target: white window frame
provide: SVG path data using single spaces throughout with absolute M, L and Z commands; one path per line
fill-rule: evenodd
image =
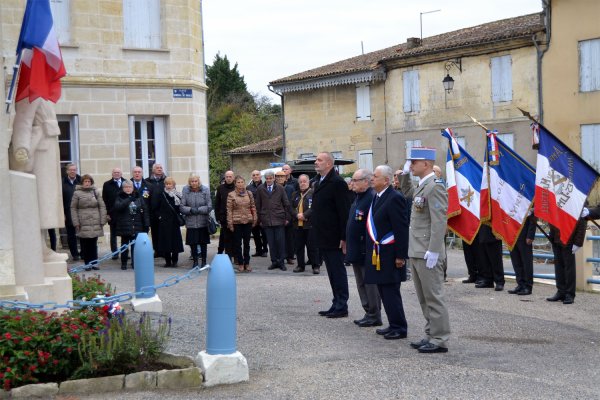
M 371 121 L 370 98 L 370 87 L 367 83 L 362 85 L 356 85 L 356 119 L 359 121 Z
M 492 57 L 490 62 L 491 70 L 492 101 L 495 103 L 508 102 L 512 101 L 513 94 L 512 93 L 512 60 L 511 55 L 503 55 L 505 56 Z
M 168 170 L 167 161 L 166 118 L 158 116 L 129 116 L 128 120 L 130 145 L 130 166 L 132 170 L 138 163 L 136 152 L 136 140 L 135 123 L 139 121 L 140 125 L 141 158 L 139 162 L 146 173 L 149 176 L 151 168 L 150 160 L 148 156 L 148 147 L 147 122 L 153 122 L 154 132 L 154 152 L 155 158 L 154 163 L 160 163 L 166 172 Z
M 405 142 L 406 158 L 407 160 L 410 156 L 410 151 L 412 147 L 422 147 L 422 142 L 420 139 L 416 139 L 414 140 L 406 140 Z
M 466 138 L 465 136 L 459 136 L 454 138 L 456 139 L 456 140 L 459 145 L 465 150 L 467 150 L 467 146 L 466 148 L 467 143 Z
M 123 19 L 124 45 L 127 48 L 140 49 L 161 49 L 162 45 L 161 24 L 161 0 L 123 0 Z
M 403 71 L 403 110 L 405 113 L 416 112 L 420 111 L 420 100 L 419 79 L 418 70 Z
M 373 171 L 373 152 L 372 148 L 367 150 L 360 150 L 357 152 L 358 168 L 361 169 L 366 169 L 372 171 Z
M 501 140 L 512 150 L 514 150 L 514 133 L 499 133 L 495 136 Z
M 581 125 L 581 157 L 597 170 L 600 173 L 600 123 L 595 124 L 587 124 Z
M 62 164 L 71 163 L 77 165 L 79 171 L 80 169 L 80 164 L 79 141 L 79 121 L 77 115 L 57 115 L 57 122 L 69 122 L 69 144 L 71 156 L 70 160 L 61 160 L 61 173 L 64 173 L 64 165 Z M 59 144 L 66 141 L 60 139 L 59 135 Z
M 600 38 L 595 39 L 579 41 L 579 53 L 580 75 L 579 83 L 581 92 L 588 92 L 600 90 Z
M 53 21 L 53 28 L 58 40 L 59 44 L 71 44 L 70 21 L 70 6 L 71 0 L 50 0 L 50 4 Z

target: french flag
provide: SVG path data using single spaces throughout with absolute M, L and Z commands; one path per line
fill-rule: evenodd
M 446 129 L 442 131 L 442 136 L 448 139 L 449 143 L 448 146 L 446 170 L 448 199 L 448 209 L 447 213 L 448 221 L 448 227 L 466 242 L 471 245 L 479 230 L 480 224 L 480 188 L 482 180 L 482 167 L 457 143 L 451 130 Z
M 493 232 L 506 243 L 509 250 L 513 249 L 525 221 L 532 206 L 535 190 L 535 169 L 496 136 L 497 131 L 488 131 L 481 195 L 482 222 L 485 208 L 486 220 L 489 220 Z
M 21 64 L 16 96 L 16 101 L 28 98 L 30 102 L 39 97 L 56 103 L 61 95 L 61 87 L 60 80 L 66 73 L 54 27 L 49 0 L 28 0 L 26 7 L 17 48 L 17 56 L 21 53 Z
M 532 128 L 539 133 L 539 143 L 535 183 L 535 201 L 534 212 L 536 216 L 543 219 L 560 230 L 560 239 L 563 244 L 567 244 L 574 230 L 583 208 L 586 199 L 599 177 L 599 173 L 571 150 L 542 125 L 538 125 Z

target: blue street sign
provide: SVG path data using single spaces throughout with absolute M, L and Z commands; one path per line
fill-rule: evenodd
M 192 89 L 173 89 L 173 98 L 192 98 Z

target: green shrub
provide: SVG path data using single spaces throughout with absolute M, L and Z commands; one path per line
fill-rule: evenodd
M 72 279 L 73 293 L 73 299 L 80 299 L 84 298 L 88 300 L 92 299 L 99 295 L 109 296 L 115 293 L 111 285 L 106 283 L 98 274 L 86 278 L 86 275 L 70 274 Z

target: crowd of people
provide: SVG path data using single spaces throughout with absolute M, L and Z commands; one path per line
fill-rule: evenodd
M 352 265 L 364 317 L 353 322 L 360 327 L 382 326 L 381 305 L 385 311 L 389 325 L 375 330 L 387 340 L 407 338 L 407 326 L 400 289 L 401 283 L 412 278 L 426 323 L 424 339 L 409 344 L 421 353 L 447 352 L 450 329 L 448 314 L 442 291 L 446 278 L 447 192 L 440 168 L 434 164 L 436 151 L 430 148 L 413 148 L 404 167 L 394 172 L 388 165 L 380 165 L 373 171 L 358 169 L 346 182 L 335 170 L 333 156 L 327 152 L 318 153 L 315 163 L 316 176 L 301 175 L 296 179 L 290 166 L 285 164 L 279 172 L 268 172 L 252 171 L 250 183 L 232 171 L 227 171 L 214 194 L 214 213 L 221 226 L 217 251 L 231 256 L 239 273 L 252 272 L 251 257 L 270 257 L 269 270 L 287 271 L 286 265 L 296 265 L 292 272 L 301 274 L 309 266 L 318 275 L 324 262 L 333 297 L 331 307 L 318 313 L 327 318 L 348 317 L 349 290 L 346 267 Z M 192 266 L 205 265 L 210 237 L 208 229 L 210 214 L 213 209 L 210 189 L 202 184 L 199 175 L 191 174 L 182 192 L 177 192 L 175 179 L 167 177 L 161 164 L 154 164 L 150 176 L 144 180 L 142 167 L 134 167 L 130 180 L 123 179 L 120 168 L 115 168 L 99 194 L 90 175 L 79 176 L 75 165 L 69 164 L 62 184 L 68 245 L 74 262 L 81 258 L 89 268 L 99 269 L 92 261 L 98 258 L 97 239 L 104 235 L 103 227 L 108 221 L 110 228 L 110 245 L 113 252 L 117 249 L 117 237 L 121 236 L 121 246 L 130 243 L 139 232 L 150 232 L 156 256 L 165 258 L 164 267 L 177 267 L 180 253 L 184 251 L 181 225 L 186 227 L 185 245 L 190 246 Z M 474 241 L 462 245 L 469 275 L 462 283 L 474 283 L 476 288 L 491 288 L 501 292 L 505 285 L 501 242 L 487 225 L 482 224 Z M 575 252 L 582 246 L 587 220 L 600 218 L 600 208 L 586 209 L 568 245 L 560 243 L 557 229 L 551 226 L 549 238 L 554 252 L 557 293 L 547 301 L 573 304 L 575 296 Z M 507 293 L 521 296 L 531 295 L 533 286 L 533 244 L 538 220 L 531 214 L 526 220 L 516 244 L 510 253 L 516 276 L 516 287 Z M 127 250 L 121 253 L 121 268 L 126 271 L 129 255 Z M 254 238 L 255 254 L 250 255 L 250 238 Z

